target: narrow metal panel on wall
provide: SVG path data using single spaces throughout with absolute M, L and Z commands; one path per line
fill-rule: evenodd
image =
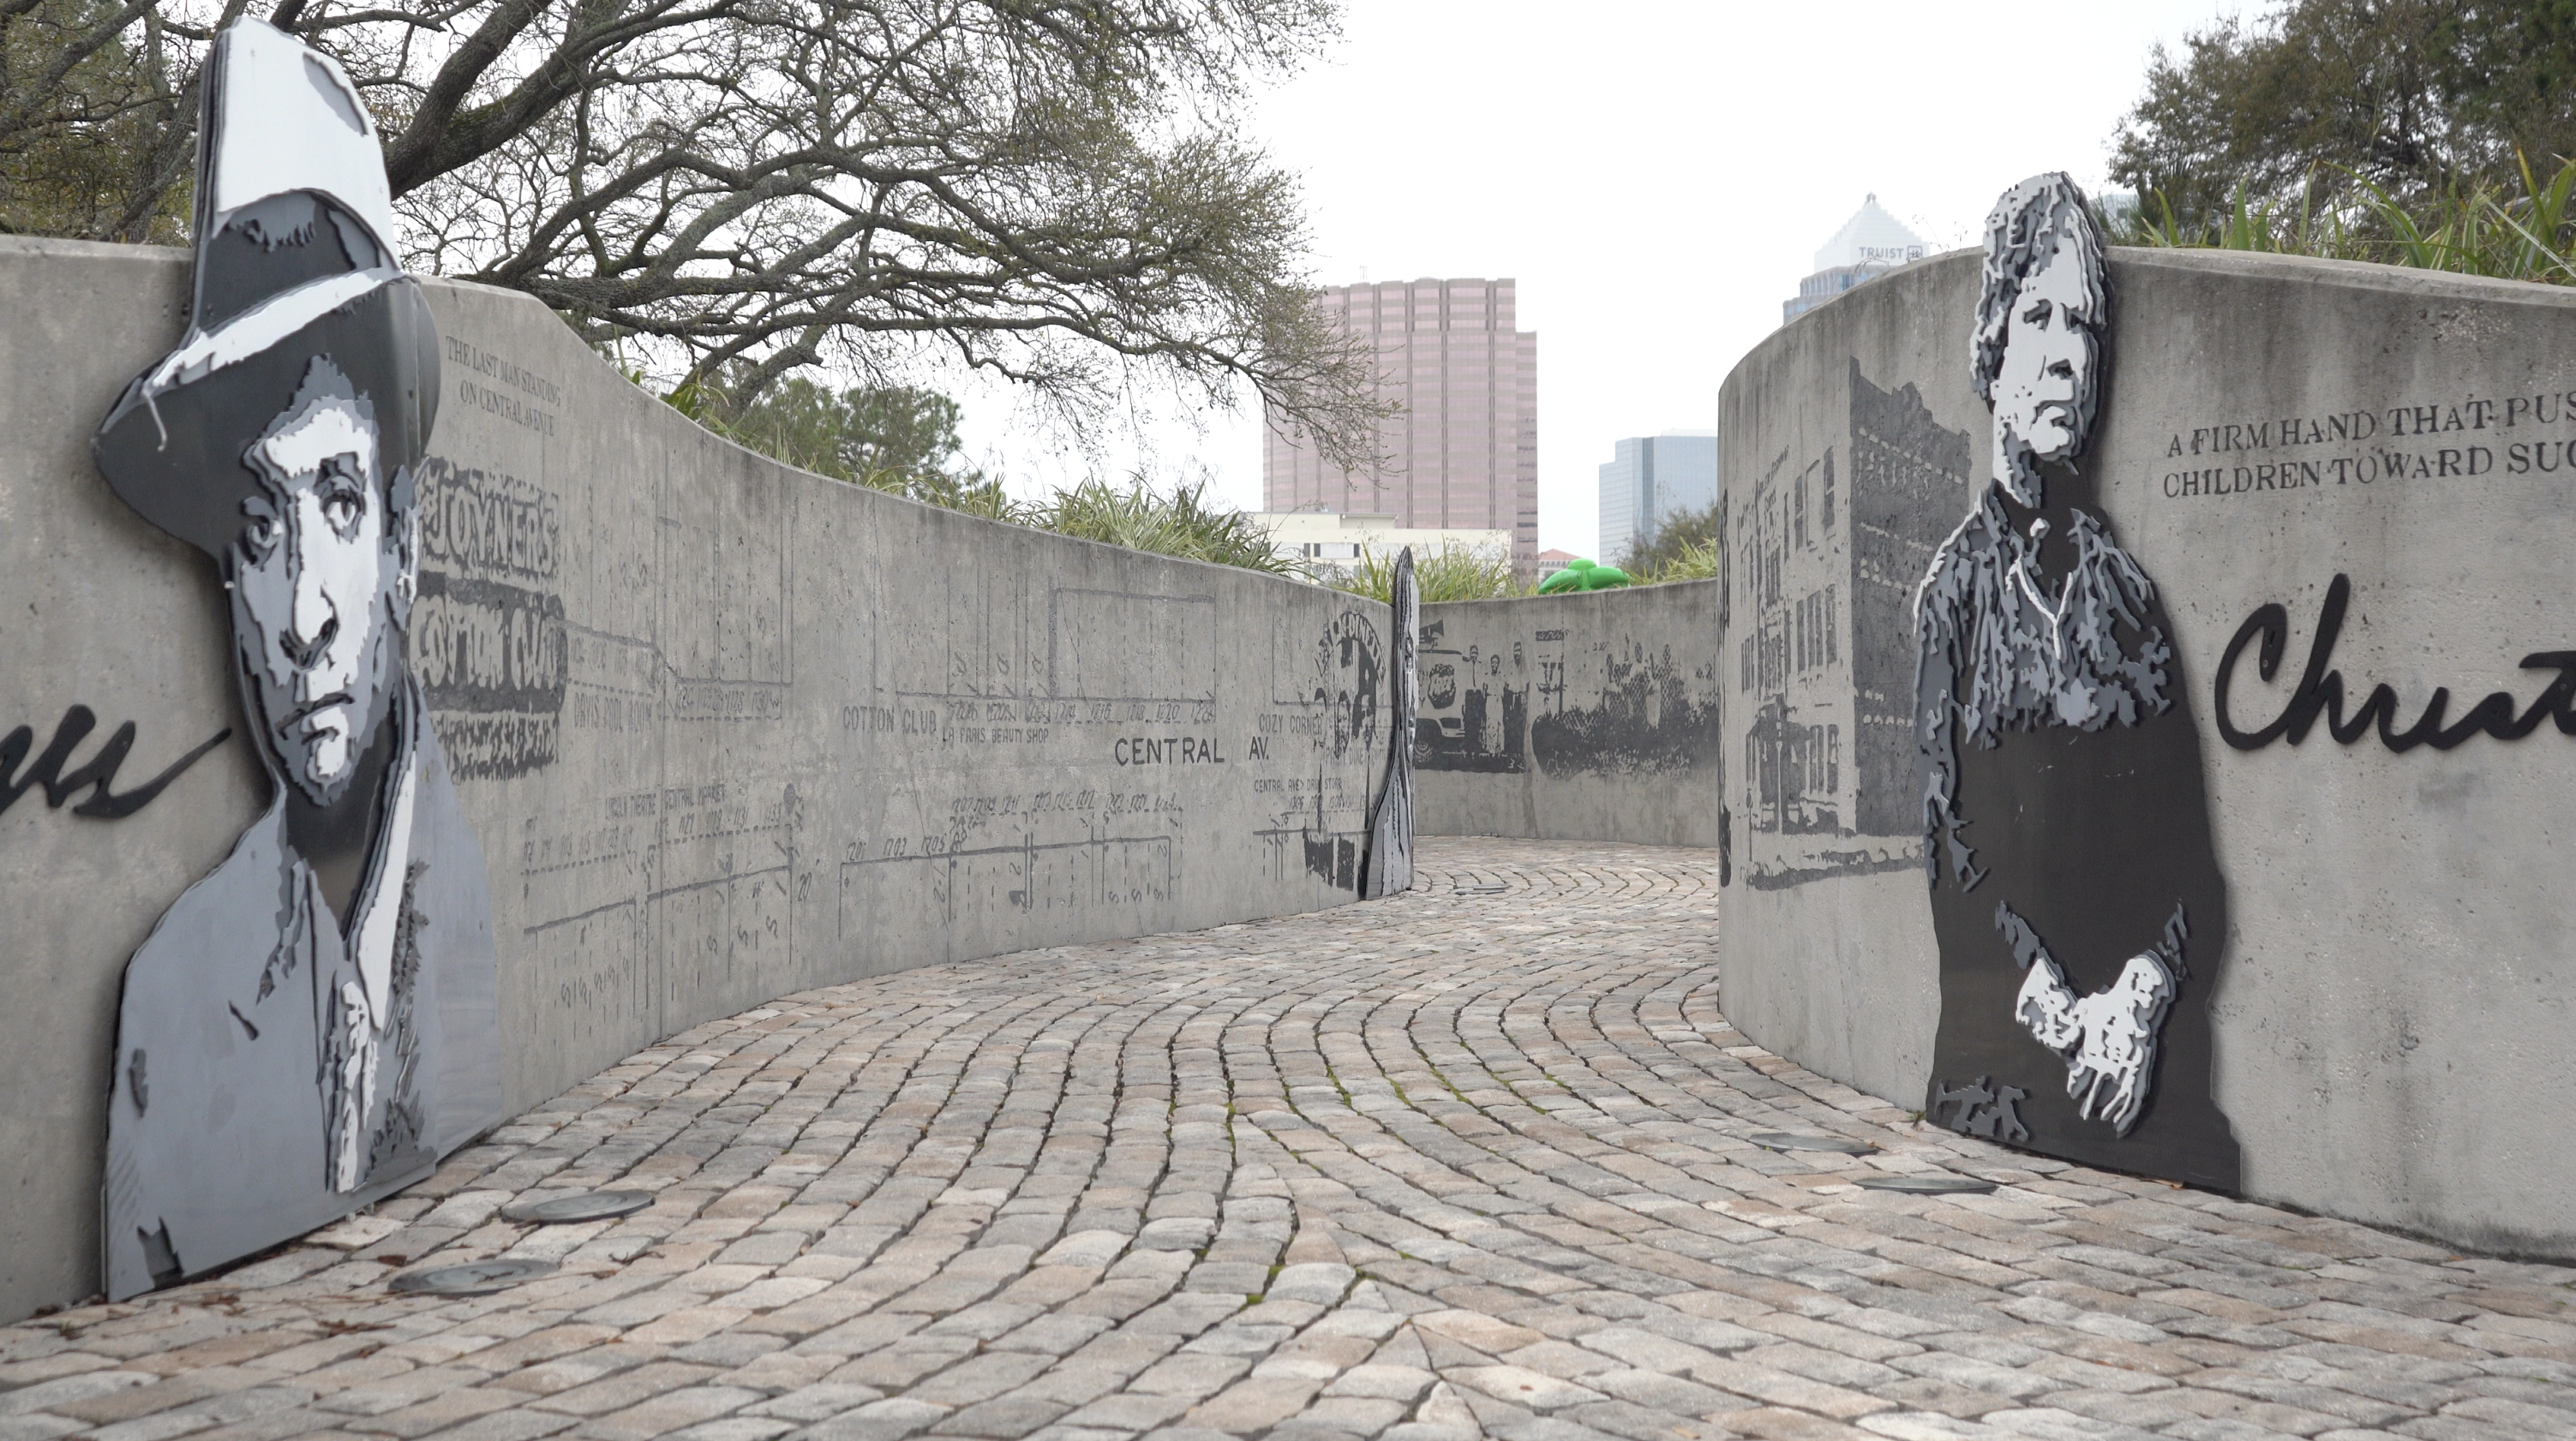
M 1387 671 L 1391 695 L 1388 725 L 1388 760 L 1381 795 L 1373 818 L 1364 897 L 1374 900 L 1412 888 L 1416 806 L 1415 737 L 1421 690 L 1416 656 L 1422 623 L 1412 549 L 1407 545 L 1396 558 L 1391 584 L 1394 644 Z
M 206 1271 L 323 1224 L 416 1179 L 500 1115 L 495 966 L 482 852 L 460 809 L 407 652 L 418 581 L 414 491 L 439 401 L 439 336 L 418 284 L 401 270 L 377 131 L 339 65 L 262 22 L 244 19 L 217 36 L 205 70 L 198 176 L 194 301 L 181 345 L 129 385 L 96 433 L 93 453 L 111 488 L 146 519 L 212 555 L 225 582 L 243 711 L 273 797 L 225 859 L 168 908 L 126 968 L 112 1072 L 103 1237 L 108 1294 L 120 1299 Z

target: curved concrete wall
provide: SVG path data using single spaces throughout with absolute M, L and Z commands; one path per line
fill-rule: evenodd
M 499 953 L 506 1103 L 513 1112 L 677 1029 L 797 990 L 913 965 L 1061 943 L 1204 926 L 1348 901 L 1385 755 L 1385 607 L 1235 569 L 1183 563 L 969 518 L 785 469 L 710 436 L 615 375 L 532 300 L 471 285 L 429 286 L 444 343 L 444 402 L 423 476 L 415 662 L 485 859 Z M 126 381 L 169 348 L 181 325 L 189 258 L 177 252 L 0 238 L 0 613 L 10 617 L 0 728 L 29 728 L 0 752 L 14 804 L 0 808 L 0 913 L 12 917 L 0 1056 L 0 1317 L 96 1292 L 99 1160 L 118 987 L 126 960 L 173 898 L 216 863 L 265 801 L 266 778 L 237 733 L 119 820 L 53 807 L 34 773 L 71 707 L 96 717 L 56 774 L 68 777 L 129 721 L 135 733 L 114 788 L 127 793 L 239 719 L 218 576 L 203 556 L 148 526 L 110 493 L 87 459 L 90 433 Z
M 519 1108 L 675 1029 L 797 989 L 934 960 L 1248 918 L 1348 900 L 1384 751 L 1386 611 L 1311 588 L 993 525 L 785 470 L 704 434 L 603 368 L 538 307 L 499 291 L 435 284 L 446 401 L 422 484 L 421 674 L 488 871 L 500 958 L 508 1105 Z M 2576 298 L 2554 290 L 2265 256 L 2116 254 L 2109 398 L 2090 458 L 2107 519 L 2158 581 L 2195 725 L 2229 918 L 2212 1017 L 2214 1091 L 2242 1146 L 2248 1194 L 2513 1251 L 2576 1255 L 2566 914 L 2554 884 L 2576 713 L 2523 658 L 2576 647 L 2552 584 L 2576 535 L 2576 363 L 2566 349 Z M 1986 415 L 1964 373 L 1975 258 L 1953 255 L 1871 284 L 1779 332 L 1731 375 L 1722 394 L 1730 575 L 1722 582 L 1423 608 L 1420 829 L 1728 847 L 1720 955 L 1730 1017 L 1765 1044 L 1902 1105 L 1923 1105 L 1943 1003 L 1920 841 L 1911 592 L 1988 468 Z M 113 785 L 128 795 L 239 720 L 214 569 L 117 502 L 85 456 L 97 415 L 180 329 L 187 262 L 173 252 L 0 239 L 12 345 L 0 349 L 0 606 L 17 619 L 0 723 L 0 901 L 18 921 L 0 1037 L 0 1315 L 93 1291 L 99 1133 L 122 965 L 170 900 L 223 856 L 264 799 L 265 776 L 236 736 L 125 817 L 84 815 L 46 789 L 131 738 Z M 2256 740 L 2290 702 L 2336 575 L 2352 598 L 2333 656 L 2350 709 L 2384 681 L 2401 732 L 2443 686 L 2455 721 L 2491 691 L 2543 710 L 2531 734 L 2394 750 L 2372 737 Z M 2240 655 L 2224 744 L 2213 684 L 2231 640 L 2267 604 L 2284 606 L 2285 658 L 2269 683 Z
M 2576 545 L 2576 294 L 2553 288 L 2281 257 L 2114 251 L 2105 402 L 2087 464 L 2114 532 L 2151 574 L 2174 632 L 2230 921 L 2210 1017 L 2215 1095 L 2241 1143 L 2246 1194 L 2512 1252 L 2576 1255 L 2576 1060 L 2565 833 L 2576 762 L 2576 719 L 2553 690 L 2562 662 L 2524 657 L 2576 648 L 2563 577 Z M 1908 711 L 1914 692 L 1911 591 L 1989 473 L 1989 414 L 1967 383 L 1978 257 L 1960 253 L 1897 272 L 1783 328 L 1729 375 L 1722 396 L 1724 486 L 1734 538 L 1725 731 L 1735 879 L 1722 912 L 1724 1002 L 1734 1023 L 1768 1046 L 1906 1107 L 1924 1106 L 1942 1003 Z M 2340 745 L 2321 720 L 2300 744 L 2262 733 L 2292 703 L 2337 575 L 2349 578 L 2349 614 L 2331 654 L 2350 716 L 2378 684 L 2392 688 L 2400 739 L 2445 686 L 2452 726 L 2495 691 L 2537 726 L 2517 740 L 2481 733 L 2397 751 L 2369 733 Z M 2236 658 L 2225 733 L 2214 687 L 2230 645 L 2265 605 L 2285 607 L 2286 645 L 2274 680 L 2258 675 L 2259 641 Z M 1839 751 L 1814 749 L 1812 729 L 1831 726 Z
M 1722 844 L 1717 769 L 1721 584 L 1705 581 L 1561 595 L 1427 605 L 1423 608 L 1422 707 L 1417 724 L 1418 803 L 1424 832 L 1712 847 Z

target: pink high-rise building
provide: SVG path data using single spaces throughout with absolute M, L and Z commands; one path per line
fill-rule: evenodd
M 1327 289 L 1317 299 L 1327 316 L 1372 342 L 1379 361 L 1377 396 L 1401 407 L 1381 424 L 1375 450 L 1385 459 L 1375 471 L 1352 471 L 1327 465 L 1309 448 L 1268 427 L 1264 461 L 1265 510 L 1393 514 L 1403 527 L 1505 531 L 1511 535 L 1513 560 L 1525 571 L 1535 563 L 1537 526 L 1536 395 L 1537 336 L 1515 329 L 1515 280 L 1422 279 Z

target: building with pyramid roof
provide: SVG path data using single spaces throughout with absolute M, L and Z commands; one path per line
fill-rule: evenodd
M 1861 208 L 1815 254 L 1815 272 L 1800 282 L 1798 295 L 1783 302 L 1783 324 L 1863 282 L 1929 254 L 1928 244 L 1878 204 L 1874 193 L 1867 196 Z

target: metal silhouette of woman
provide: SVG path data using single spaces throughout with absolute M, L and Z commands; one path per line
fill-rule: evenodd
M 1937 550 L 1917 597 L 1917 728 L 1943 1006 L 1926 1111 L 1938 1123 L 2062 1157 L 2234 1191 L 2239 1181 L 2238 1145 L 2214 1099 L 2208 1007 L 2227 937 L 2225 883 L 2215 861 L 2200 750 L 2167 620 L 2148 572 L 2115 537 L 2083 461 L 2100 405 L 2111 306 L 2101 238 L 2078 188 L 2055 172 L 2015 185 L 1989 215 L 1971 365 L 1975 389 L 1992 407 L 1993 473 L 1967 516 Z

